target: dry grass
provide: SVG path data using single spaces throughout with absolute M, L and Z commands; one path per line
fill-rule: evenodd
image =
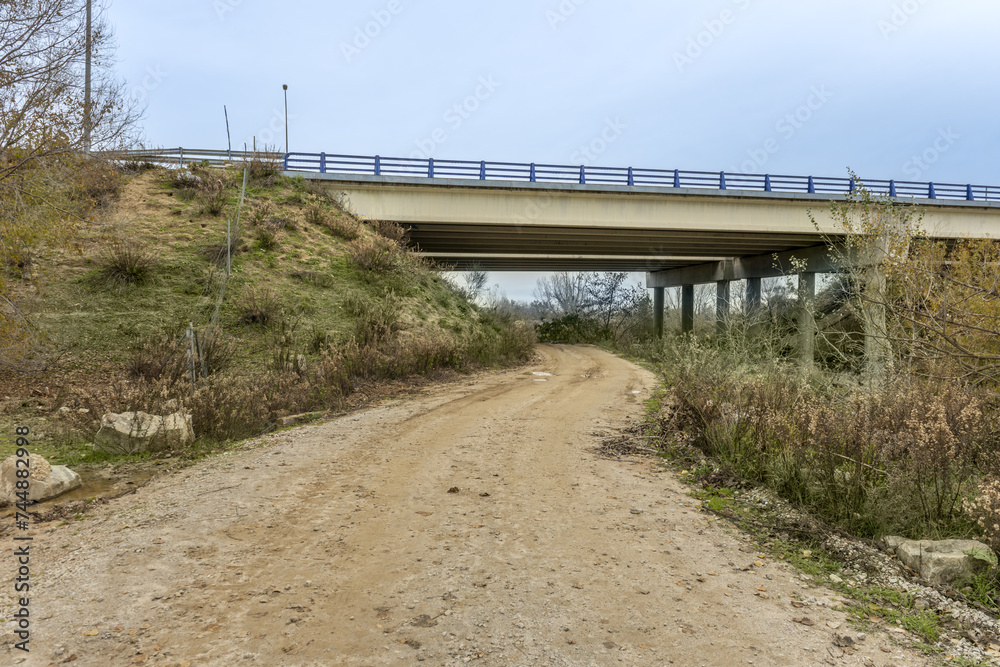
M 336 237 L 348 241 L 352 241 L 359 238 L 362 234 L 363 230 L 362 224 L 352 217 L 341 215 L 334 215 L 324 217 L 323 226 Z
M 188 373 L 188 352 L 190 345 L 183 336 L 169 336 L 163 335 L 149 338 L 135 347 L 126 361 L 125 368 L 131 378 L 154 383 L 165 383 L 170 386 L 186 378 Z M 235 341 L 222 331 L 196 331 L 197 339 L 194 362 L 199 376 L 215 374 L 230 367 L 235 357 L 237 348 Z
M 264 224 L 273 216 L 275 209 L 273 203 L 267 200 L 262 200 L 251 203 L 246 210 L 247 219 L 251 225 L 255 226 Z
M 119 293 L 134 287 L 140 286 L 148 282 L 154 273 L 158 263 L 156 254 L 138 242 L 127 240 L 118 240 L 111 243 L 101 252 L 97 259 L 99 267 L 98 275 L 101 287 Z
M 662 433 L 686 433 L 700 449 L 720 463 L 734 478 L 772 488 L 791 500 L 858 534 L 875 537 L 891 532 L 921 537 L 968 533 L 971 522 L 966 505 L 989 461 L 1000 451 L 1000 419 L 987 407 L 989 399 L 982 391 L 958 384 L 899 378 L 877 390 L 868 387 L 840 388 L 814 383 L 782 362 L 748 366 L 722 349 L 684 340 L 673 342 L 674 351 L 663 367 L 673 391 L 671 408 L 660 415 Z M 986 497 L 977 506 L 984 524 L 987 510 L 1000 504 Z
M 240 167 L 248 169 L 250 180 L 257 186 L 269 187 L 274 185 L 280 176 L 283 169 L 283 163 L 275 146 L 265 146 L 262 150 L 252 153 Z
M 133 351 L 126 363 L 126 370 L 131 378 L 153 382 L 164 380 L 171 384 L 182 379 L 186 372 L 186 357 L 180 341 L 176 337 L 162 336 L 144 342 Z
M 396 222 L 376 220 L 368 223 L 374 232 L 380 236 L 393 242 L 401 246 L 405 246 L 408 240 L 408 230 Z
M 404 249 L 397 243 L 381 236 L 364 236 L 349 242 L 346 246 L 347 257 L 353 266 L 362 271 L 374 273 L 391 273 L 401 268 L 404 264 L 406 258 Z
M 237 322 L 243 325 L 267 328 L 275 325 L 284 319 L 284 312 L 281 304 L 275 293 L 268 289 L 251 287 L 246 289 L 234 301 L 233 306 Z

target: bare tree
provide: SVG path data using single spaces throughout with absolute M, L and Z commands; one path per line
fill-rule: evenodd
M 561 316 L 571 314 L 586 314 L 591 306 L 587 287 L 588 279 L 587 274 L 579 273 L 560 272 L 538 279 L 533 295 L 542 308 L 545 316 Z
M 142 113 L 137 101 L 126 94 L 124 82 L 116 78 L 112 69 L 114 50 L 113 33 L 103 16 L 104 8 L 98 4 L 91 34 L 92 61 L 97 63 L 89 108 L 85 103 L 83 68 L 87 54 L 87 0 L 0 0 L 0 159 L 0 183 L 6 183 L 14 172 L 41 157 L 79 150 L 84 144 L 84 130 L 89 116 L 92 145 L 109 149 L 117 148 L 129 139 Z
M 489 273 L 477 265 L 472 267 L 470 271 L 464 273 L 463 276 L 470 299 L 474 301 L 478 299 L 487 288 L 489 277 Z
M 645 290 L 639 284 L 628 284 L 628 274 L 624 272 L 591 273 L 587 277 L 586 289 L 589 300 L 591 313 L 598 321 L 602 328 L 607 330 L 616 329 L 636 313 L 637 309 L 644 304 L 648 297 Z

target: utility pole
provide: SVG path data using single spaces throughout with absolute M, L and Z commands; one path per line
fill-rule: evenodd
M 85 153 L 89 155 L 91 151 L 91 65 L 92 53 L 91 0 L 87 0 L 86 7 L 86 36 L 85 79 L 84 120 L 84 135 L 83 140 Z

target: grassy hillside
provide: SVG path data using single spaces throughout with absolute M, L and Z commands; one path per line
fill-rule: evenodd
M 76 249 L 40 258 L 41 277 L 23 289 L 57 362 L 40 372 L 8 374 L 3 379 L 0 431 L 12 433 L 15 424 L 28 424 L 43 435 L 35 450 L 61 463 L 98 460 L 88 445 L 102 412 L 143 409 L 161 414 L 181 404 L 193 413 L 200 449 L 274 428 L 282 417 L 299 412 L 337 409 L 361 385 L 441 368 L 464 368 L 517 362 L 530 356 L 533 340 L 529 328 L 477 308 L 433 268 L 405 249 L 405 231 L 395 225 L 357 220 L 311 182 L 277 175 L 270 165 L 254 165 L 240 214 L 239 237 L 232 247 L 232 274 L 226 278 L 226 228 L 236 220 L 243 170 L 194 167 L 189 171 L 146 169 L 124 179 L 117 204 L 81 233 Z M 192 388 L 184 333 L 192 324 L 206 353 L 194 365 L 199 376 Z M 13 443 L 2 443 L 0 456 L 8 455 Z

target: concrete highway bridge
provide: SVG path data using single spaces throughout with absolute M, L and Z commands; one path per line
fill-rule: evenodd
M 499 271 L 521 270 L 642 271 L 654 293 L 654 309 L 661 332 L 665 287 L 682 287 L 682 329 L 693 328 L 694 285 L 716 283 L 718 320 L 723 321 L 729 310 L 731 281 L 746 280 L 748 306 L 759 305 L 761 279 L 790 273 L 792 257 L 806 298 L 815 288 L 815 274 L 836 271 L 827 244 L 842 232 L 830 214 L 830 202 L 845 199 L 857 186 L 853 179 L 555 165 L 290 153 L 284 156 L 286 174 L 317 180 L 364 218 L 397 222 L 410 230 L 410 237 L 424 256 L 463 271 L 473 267 Z M 1000 186 L 865 180 L 865 189 L 923 207 L 922 227 L 939 239 L 1000 237 Z
M 791 274 L 799 273 L 800 292 L 808 299 L 815 289 L 815 274 L 838 271 L 827 247 L 842 231 L 830 215 L 830 203 L 844 200 L 858 185 L 852 178 L 842 178 L 498 162 L 400 158 L 312 153 L 271 154 L 268 158 L 283 161 L 285 174 L 316 180 L 363 218 L 397 222 L 410 230 L 410 237 L 424 256 L 463 271 L 475 267 L 498 271 L 645 271 L 647 286 L 653 290 L 657 329 L 662 332 L 664 289 L 681 287 L 682 329 L 693 329 L 695 285 L 714 283 L 717 287 L 717 320 L 724 322 L 730 306 L 730 282 L 745 279 L 747 305 L 752 309 L 761 303 L 761 279 Z M 864 188 L 903 203 L 918 203 L 923 211 L 922 228 L 936 238 L 1000 238 L 1000 186 L 865 179 Z M 178 164 L 193 160 L 220 163 L 259 158 L 259 154 L 182 149 L 129 152 L 123 157 Z

